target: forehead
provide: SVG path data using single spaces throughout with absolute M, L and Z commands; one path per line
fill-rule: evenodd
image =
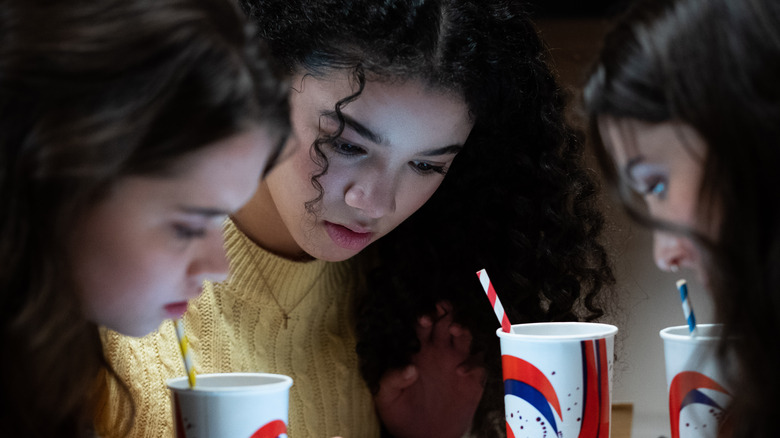
M 360 95 L 342 106 L 343 113 L 360 122 L 388 143 L 414 143 L 418 145 L 443 146 L 439 143 L 463 143 L 472 125 L 467 106 L 463 98 L 451 91 L 431 86 L 421 80 L 414 79 L 402 80 L 381 80 L 368 78 Z M 291 101 L 293 113 L 312 113 L 316 116 L 332 112 L 337 102 L 358 92 L 358 85 L 349 71 L 342 70 L 316 76 L 298 75 L 294 81 L 295 90 Z
M 606 149 L 618 165 L 624 165 L 629 161 L 637 157 L 654 160 L 685 154 L 700 160 L 704 158 L 706 151 L 706 144 L 699 134 L 691 127 L 684 123 L 672 121 L 657 123 L 651 123 L 633 119 L 619 119 L 608 117 L 599 118 L 598 126 Z
M 601 117 L 598 121 L 598 128 L 604 147 L 608 153 L 618 165 L 623 164 L 632 157 L 639 154 L 636 136 L 637 122 L 632 119 L 618 119 L 610 117 Z
M 274 145 L 273 138 L 265 126 L 256 126 L 251 129 L 217 140 L 186 156 L 182 156 L 171 173 L 157 177 L 145 177 L 149 184 L 155 184 L 156 188 L 148 190 L 157 198 L 177 204 L 185 203 L 208 206 L 230 212 L 240 207 L 249 197 L 258 183 Z

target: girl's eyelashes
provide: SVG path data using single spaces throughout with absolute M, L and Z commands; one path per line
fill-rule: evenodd
M 663 197 L 663 196 L 666 192 L 667 186 L 666 182 L 662 181 L 663 180 L 658 180 L 649 187 L 649 194 L 651 194 L 655 196 Z
M 629 182 L 636 192 L 642 196 L 647 197 L 652 196 L 660 199 L 664 199 L 668 189 L 668 171 L 666 166 L 659 165 L 648 163 L 639 163 L 631 166 L 626 173 Z
M 639 187 L 636 188 L 638 193 L 646 197 L 652 196 L 660 199 L 664 199 L 668 188 L 668 184 L 665 178 L 659 176 L 642 182 Z
M 411 161 L 410 164 L 415 171 L 421 174 L 428 174 L 435 173 L 443 175 L 446 174 L 447 167 L 440 165 L 434 165 L 430 163 L 422 161 Z
M 200 227 L 193 227 L 188 225 L 182 224 L 174 224 L 173 229 L 176 237 L 183 240 L 188 240 L 200 238 L 204 237 L 207 233 L 207 229 Z
M 329 143 L 331 147 L 338 154 L 346 156 L 360 156 L 364 155 L 368 152 L 364 147 L 356 145 L 347 141 L 341 139 L 337 139 Z M 430 174 L 439 174 L 443 175 L 447 172 L 447 167 L 443 165 L 438 165 L 423 161 L 414 160 L 409 162 L 409 164 L 415 172 L 423 175 Z
M 352 156 L 355 155 L 361 155 L 366 152 L 364 148 L 342 140 L 336 139 L 330 143 L 332 149 L 336 152 L 342 155 Z

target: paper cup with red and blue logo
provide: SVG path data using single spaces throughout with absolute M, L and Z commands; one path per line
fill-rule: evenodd
M 505 397 L 505 409 L 507 433 L 507 438 L 608 438 L 610 434 L 611 402 L 614 337 L 618 330 L 614 325 L 596 323 L 563 322 L 559 323 L 514 324 L 508 334 L 500 329 L 496 332 L 500 339 Z
M 184 377 L 173 379 L 167 382 L 171 393 L 175 428 L 177 438 L 196 438 L 219 437 L 244 438 L 270 438 L 287 437 L 289 390 L 293 383 L 289 376 L 264 373 L 226 373 L 222 374 L 198 374 L 195 388 L 190 388 L 188 378 Z
M 664 328 L 659 332 L 664 344 L 666 375 L 669 400 L 669 409 L 671 432 L 672 438 L 699 438 L 716 437 L 731 398 L 731 392 L 725 377 L 724 361 L 717 356 L 717 349 L 721 336 L 722 324 L 699 324 L 696 326 L 697 336 L 691 336 L 687 325 Z

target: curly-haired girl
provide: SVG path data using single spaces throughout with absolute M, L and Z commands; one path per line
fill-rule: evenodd
M 202 369 L 209 371 L 268 370 L 291 375 L 290 436 L 378 436 L 374 404 L 389 433 L 398 436 L 460 436 L 471 430 L 498 435 L 504 421 L 495 318 L 474 274 L 482 267 L 490 271 L 514 322 L 597 318 L 596 294 L 613 279 L 603 249 L 597 242 L 603 219 L 594 206 L 595 185 L 582 165 L 582 144 L 563 120 L 564 100 L 546 63 L 546 52 L 520 1 L 402 0 L 325 1 L 253 0 L 243 4 L 275 54 L 292 74 L 291 106 L 293 134 L 288 142 L 298 151 L 271 173 L 252 201 L 233 218 L 226 231 L 233 272 L 227 282 L 212 287 L 184 316 Z M 148 408 L 149 428 L 171 428 L 163 379 L 180 373 L 171 326 L 165 326 L 159 336 L 141 343 L 115 339 L 116 363 L 142 388 L 155 383 L 154 407 Z M 143 371 L 146 361 L 160 365 Z M 472 426 L 480 399 L 485 401 Z

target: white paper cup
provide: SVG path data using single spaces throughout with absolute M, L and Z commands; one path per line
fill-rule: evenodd
M 276 438 L 280 436 L 287 437 L 289 390 L 293 382 L 291 378 L 284 375 L 260 373 L 226 373 L 222 374 L 198 374 L 195 389 L 190 389 L 187 377 L 176 378 L 166 382 L 171 392 L 176 438 L 209 438 L 213 437 L 238 438 Z
M 611 401 L 614 337 L 618 330 L 614 325 L 594 323 L 563 322 L 552 323 L 515 324 L 509 334 L 496 330 L 500 340 L 505 391 L 505 411 L 508 436 L 518 438 L 524 437 L 575 438 L 581 437 L 608 438 L 610 433 Z
M 730 391 L 725 376 L 722 362 L 716 356 L 717 347 L 722 329 L 721 324 L 698 324 L 697 329 L 697 336 L 691 338 L 688 325 L 665 328 L 659 332 L 664 343 L 665 365 L 669 403 L 670 426 L 673 438 L 696 438 L 716 437 L 719 424 L 723 421 L 724 412 L 731 399 Z

